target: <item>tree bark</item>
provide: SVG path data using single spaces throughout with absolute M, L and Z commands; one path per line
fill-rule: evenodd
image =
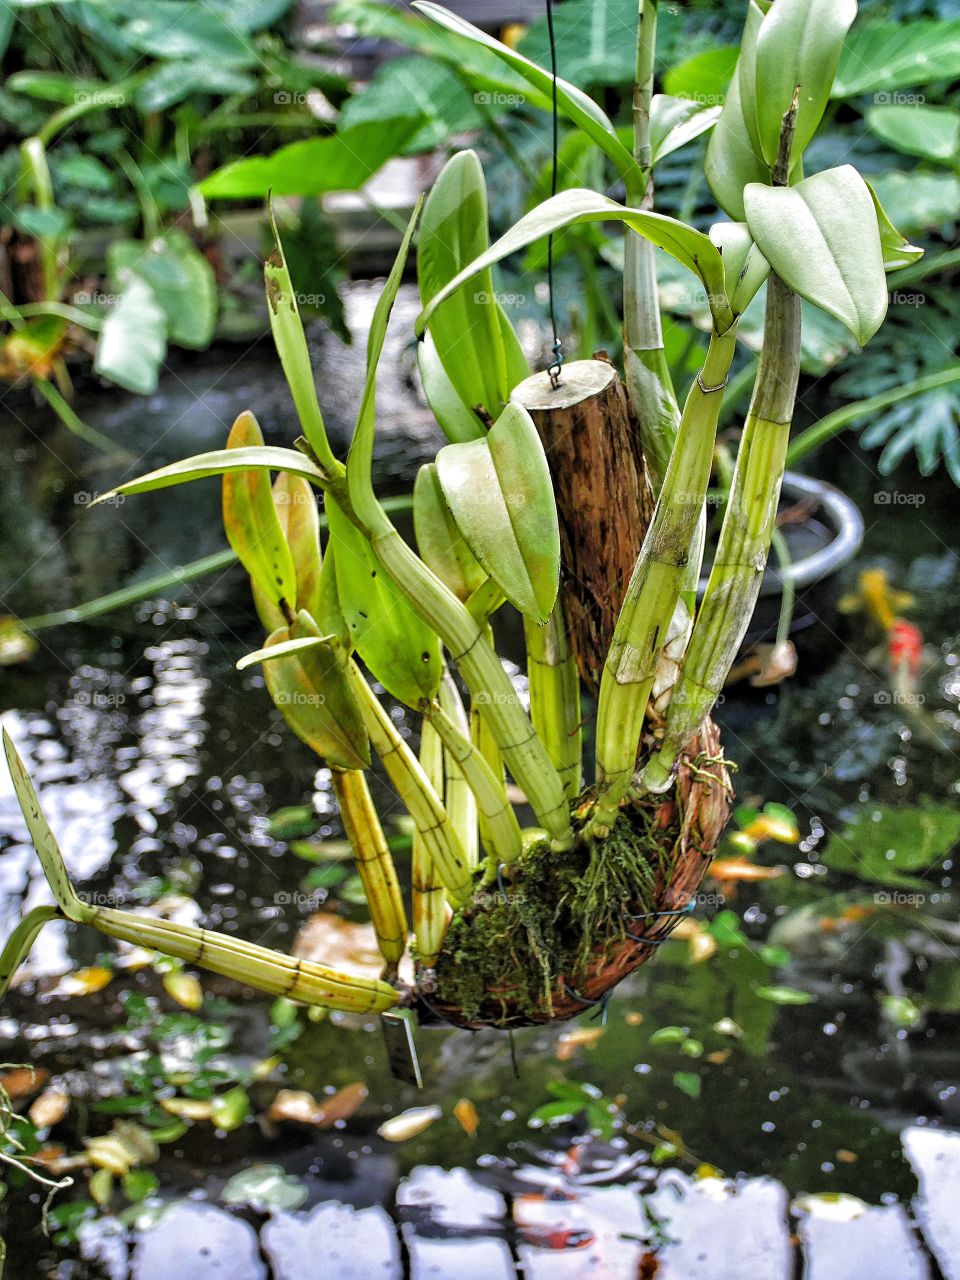
M 537 427 L 546 453 L 556 495 L 561 537 L 561 592 L 571 643 L 583 683 L 595 695 L 626 588 L 652 515 L 654 500 L 625 390 L 614 366 L 601 356 L 563 366 L 558 387 L 553 390 L 548 373 L 536 373 L 516 386 L 510 399 L 525 405 Z

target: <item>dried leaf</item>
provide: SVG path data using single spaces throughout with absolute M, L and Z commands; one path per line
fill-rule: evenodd
M 453 1113 L 463 1131 L 471 1138 L 475 1137 L 479 1127 L 480 1121 L 479 1115 L 473 1101 L 462 1097 L 454 1106 Z
M 605 1028 L 601 1026 L 594 1028 L 577 1028 L 564 1032 L 559 1039 L 555 1056 L 558 1061 L 565 1062 L 573 1058 L 578 1048 L 583 1047 L 591 1047 L 597 1043 L 604 1033 Z
M 37 1098 L 31 1106 L 28 1112 L 29 1117 L 33 1124 L 40 1128 L 52 1127 L 61 1121 L 68 1112 L 70 1105 L 70 1095 L 63 1090 L 52 1088 L 47 1090 Z
M 164 974 L 162 980 L 163 986 L 170 997 L 183 1007 L 192 1011 L 199 1010 L 203 1003 L 203 992 L 201 984 L 195 975 L 179 971 L 171 971 Z
M 385 1121 L 377 1130 L 378 1135 L 388 1142 L 401 1142 L 409 1140 L 417 1136 L 442 1116 L 442 1109 L 436 1105 L 411 1108 Z
M 756 865 L 741 858 L 730 858 L 715 861 L 711 866 L 708 874 L 712 879 L 729 883 L 758 881 L 780 877 L 786 873 L 786 867 L 768 867 Z
M 84 996 L 96 993 L 106 987 L 112 979 L 114 971 L 103 966 L 93 966 L 79 969 L 73 973 L 64 975 L 51 994 L 59 996 Z
M 15 1101 L 29 1097 L 38 1092 L 50 1078 L 50 1072 L 41 1068 L 19 1067 L 8 1071 L 0 1075 L 0 1086 L 7 1094 L 11 1101 Z

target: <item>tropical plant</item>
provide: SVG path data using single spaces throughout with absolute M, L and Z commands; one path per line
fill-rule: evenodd
M 590 1006 L 652 953 L 691 904 L 728 816 L 729 780 L 711 713 L 752 614 L 774 527 L 800 368 L 801 298 L 833 317 L 864 345 L 882 324 L 887 305 L 886 271 L 917 259 L 850 164 L 803 176 L 803 154 L 821 122 L 855 3 L 752 0 L 733 82 L 707 150 L 707 177 L 728 220 L 705 231 L 651 209 L 651 83 L 657 6 L 641 6 L 633 144 L 625 146 L 597 103 L 564 81 L 555 86 L 558 107 L 621 171 L 631 203 L 624 205 L 588 188 L 565 191 L 537 206 L 491 246 L 482 169 L 471 151 L 453 156 L 412 218 L 372 319 L 364 390 L 347 459 L 337 458 L 327 436 L 289 271 L 280 244 L 265 270 L 271 328 L 304 434 L 294 450 L 268 446 L 252 413 L 240 414 L 223 449 L 195 456 L 121 485 L 115 494 L 145 493 L 210 475 L 222 475 L 224 523 L 232 547 L 248 572 L 266 641 L 237 665 L 261 664 L 267 691 L 293 731 L 328 762 L 385 963 L 381 979 L 363 978 L 204 930 L 84 902 L 76 893 L 13 744 L 6 745 L 15 787 L 57 905 L 32 910 L 0 957 L 0 983 L 5 986 L 44 922 L 58 915 L 307 1004 L 371 1013 L 406 1006 L 452 1022 L 506 1026 L 570 1016 Z M 637 450 L 619 382 L 604 361 L 587 361 L 532 376 L 495 291 L 491 268 L 507 256 L 571 225 L 624 226 L 625 371 L 643 453 Z M 424 390 L 449 443 L 420 471 L 413 496 L 418 555 L 399 534 L 372 486 L 378 360 L 410 246 L 418 229 L 417 268 L 423 308 L 416 325 Z M 706 594 L 695 613 L 706 504 L 717 426 L 742 314 L 762 287 L 767 287 L 762 348 Z M 704 360 L 679 411 L 658 342 L 655 247 L 691 273 L 707 300 L 711 330 Z M 365 776 L 375 752 L 412 819 L 413 983 L 398 973 L 409 939 L 406 904 Z M 420 5 L 431 19 L 545 94 L 554 88 L 546 71 L 432 3 Z M 523 615 L 529 674 L 529 710 L 496 652 L 490 619 L 507 601 Z M 601 417 L 600 449 L 582 458 L 544 449 L 538 430 L 572 405 L 582 425 Z M 378 700 L 373 681 L 421 717 L 419 759 Z M 624 580 L 611 558 L 610 510 L 636 527 Z M 595 752 L 585 762 L 581 682 L 598 690 Z M 574 571 L 583 545 L 602 561 L 607 581 L 591 594 Z M 524 792 L 537 826 L 522 829 L 506 775 Z M 329 532 L 321 555 L 315 490 L 322 492 Z M 659 492 L 648 502 L 646 460 Z

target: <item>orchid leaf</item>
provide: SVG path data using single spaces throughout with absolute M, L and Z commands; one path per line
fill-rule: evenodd
M 887 272 L 894 271 L 918 261 L 924 255 L 924 250 L 909 243 L 893 224 L 887 215 L 872 184 L 865 182 L 873 201 L 877 217 L 884 267 Z
M 419 469 L 414 488 L 414 524 L 418 549 L 421 557 L 428 566 L 464 604 L 473 592 L 486 580 L 488 575 L 476 559 L 454 520 L 440 484 L 435 464 L 426 464 Z
M 509 403 L 484 439 L 445 447 L 437 454 L 436 469 L 440 485 L 457 526 L 480 565 L 521 612 L 540 622 L 546 621 L 555 603 L 559 582 L 560 541 L 558 519 L 549 468 L 537 430 L 528 412 L 520 404 Z
M 316 465 L 298 451 L 272 446 L 256 446 L 212 451 L 177 461 L 120 485 L 107 493 L 98 496 L 90 505 L 95 506 L 117 496 L 153 491 L 212 476 L 253 469 L 284 471 L 303 477 L 318 485 L 325 479 L 324 474 Z
M 721 113 L 721 106 L 705 106 L 699 101 L 662 94 L 652 96 L 650 114 L 650 139 L 652 163 L 656 164 L 659 160 L 686 145 L 714 126 Z

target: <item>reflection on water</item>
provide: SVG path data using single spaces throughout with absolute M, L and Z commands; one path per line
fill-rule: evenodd
M 956 804 L 959 755 L 933 746 L 917 721 L 882 697 L 883 683 L 864 662 L 871 641 L 832 614 L 805 650 L 798 680 L 779 693 L 729 697 L 721 708 L 741 799 L 778 800 L 796 809 L 804 841 L 770 859 L 790 865 L 780 880 L 720 886 L 748 945 L 721 944 L 713 960 L 691 964 L 684 942 L 672 943 L 613 998 L 602 1035 L 563 1060 L 556 1029 L 533 1029 L 516 1036 L 517 1077 L 503 1036 L 425 1031 L 419 1036 L 429 1083 L 421 1096 L 391 1080 L 376 1026 L 341 1017 L 311 1023 L 285 1048 L 282 1075 L 252 1091 L 261 1111 L 281 1083 L 322 1097 L 357 1079 L 370 1088 L 365 1106 L 337 1129 L 264 1134 L 252 1125 L 215 1140 L 199 1125 L 160 1167 L 168 1185 L 218 1194 L 228 1174 L 255 1156 L 280 1163 L 310 1186 L 308 1208 L 339 1198 L 361 1206 L 390 1201 L 398 1177 L 418 1166 L 471 1167 L 497 1200 L 494 1220 L 511 1213 L 514 1252 L 577 1249 L 597 1227 L 596 1203 L 579 1228 L 567 1212 L 557 1226 L 550 1199 L 652 1180 L 669 1132 L 689 1169 L 701 1162 L 778 1179 L 792 1191 L 845 1190 L 876 1204 L 912 1194 L 897 1132 L 918 1115 L 957 1123 L 960 954 L 949 857 L 925 872 L 925 898 L 906 933 L 883 914 L 853 937 L 842 914 L 864 885 L 825 866 L 823 853 L 856 804 Z M 47 632 L 33 662 L 4 672 L 3 720 L 27 763 L 71 868 L 85 892 L 136 905 L 148 894 L 194 897 L 206 924 L 287 950 L 311 906 L 292 893 L 311 869 L 268 829 L 267 814 L 284 806 L 313 804 L 318 837 L 340 835 L 328 772 L 283 727 L 255 672 L 237 674 L 235 660 L 262 641 L 242 575 L 235 569 L 99 623 Z M 63 447 L 69 465 L 51 471 L 40 446 L 24 438 L 22 470 L 42 473 L 22 518 L 8 507 L 0 520 L 18 531 L 0 568 L 3 609 L 28 616 L 160 571 L 221 546 L 216 481 L 132 499 L 119 507 L 79 511 L 74 494 L 108 487 L 117 476 Z M 237 365 L 235 352 L 188 362 L 151 401 L 97 398 L 84 408 L 88 421 L 139 451 L 150 440 L 143 468 L 222 442 L 234 413 L 253 405 L 271 442 L 291 444 L 297 428 L 271 356 L 259 348 Z M 947 528 L 955 493 L 937 478 L 925 508 L 870 527 L 861 563 L 880 563 L 918 600 L 915 616 L 938 653 L 923 683 L 926 708 L 944 734 L 957 734 L 957 565 L 936 530 Z M 148 972 L 116 981 L 99 997 L 38 1004 L 17 990 L 0 1024 L 5 1059 L 34 1055 L 79 1082 L 93 1058 L 114 1066 L 142 1044 L 121 1022 L 120 986 L 159 996 L 158 979 Z M 440 441 L 406 381 L 407 353 L 397 326 L 384 367 L 378 465 L 385 492 L 405 486 Z M 0 930 L 47 896 L 8 778 L 0 766 Z M 527 1127 L 551 1080 L 589 1081 L 615 1109 L 610 1138 L 586 1145 L 583 1116 L 557 1134 Z M 361 285 L 350 297 L 356 347 L 317 346 L 318 382 L 333 385 L 331 425 L 342 444 L 362 379 L 361 319 L 369 316 L 375 291 Z M 31 979 L 95 961 L 102 945 L 95 934 L 50 925 L 30 960 Z M 235 1029 L 234 1048 L 248 1059 L 269 1054 L 268 1001 L 242 999 L 227 985 L 211 982 L 210 991 L 235 1002 L 222 1015 Z M 375 1135 L 386 1115 L 419 1104 L 439 1103 L 444 1119 L 394 1150 Z M 815 994 L 812 1003 L 782 1009 L 756 993 L 776 982 Z M 451 1116 L 461 1096 L 475 1103 L 481 1126 L 471 1138 Z M 667 1025 L 683 1027 L 699 1057 L 651 1037 Z M 926 1000 L 921 1026 L 898 1023 L 893 1015 L 910 997 Z M 871 501 L 870 477 L 841 476 L 866 510 Z M 29 546 L 53 554 L 57 574 L 35 570 Z M 421 1184 L 405 1205 L 415 1238 L 417 1198 L 440 1194 Z M 779 969 L 759 954 L 767 942 L 788 947 Z M 387 814 L 394 805 L 379 774 L 373 787 Z M 408 321 L 416 303 L 405 293 L 398 307 Z M 716 1031 L 725 1016 L 740 1032 Z M 390 711 L 408 733 L 404 711 Z

